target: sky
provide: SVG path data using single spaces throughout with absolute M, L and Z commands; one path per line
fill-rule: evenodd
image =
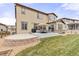
M 32 8 L 42 11 L 47 13 L 51 13 L 51 12 L 55 13 L 58 17 L 59 18 L 65 18 L 63 17 L 68 18 L 79 19 L 79 4 L 77 3 L 20 3 L 20 4 L 31 7 Z M 0 23 L 2 23 L 8 25 L 15 25 L 16 20 L 15 17 L 15 5 L 12 3 L 1 3 L 0 6 Z

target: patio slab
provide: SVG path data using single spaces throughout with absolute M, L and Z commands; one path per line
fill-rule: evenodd
M 54 36 L 63 35 L 58 33 L 48 32 L 50 33 L 31 33 L 34 35 L 39 37 L 40 38 L 44 38 Z

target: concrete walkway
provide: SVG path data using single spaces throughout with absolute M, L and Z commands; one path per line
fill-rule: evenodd
M 50 32 L 48 33 L 31 33 L 34 35 L 39 37 L 40 38 L 44 38 L 54 36 L 63 35 L 61 34 Z

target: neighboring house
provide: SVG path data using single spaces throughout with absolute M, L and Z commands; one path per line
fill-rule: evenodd
M 54 30 L 55 28 L 55 32 L 68 34 L 79 34 L 79 20 L 75 19 L 66 18 L 62 18 L 60 19 L 56 20 L 58 21 L 51 22 L 51 24 L 55 24 Z
M 16 32 L 19 33 L 26 33 L 39 32 L 48 32 L 48 31 L 52 32 L 53 31 L 53 27 L 50 23 L 50 25 L 46 23 L 52 22 L 55 21 L 56 21 L 57 15 L 54 13 L 46 13 L 32 8 L 19 4 L 16 3 L 15 7 L 15 11 L 16 23 Z
M 8 27 L 4 24 L 0 23 L 0 32 L 4 32 L 3 31 L 5 32 L 8 31 Z
M 60 33 L 64 32 L 65 28 L 62 26 L 65 26 L 65 22 L 62 20 L 57 20 L 55 21 L 46 23 L 49 25 L 49 28 L 54 28 L 53 29 L 52 31 L 55 32 Z M 48 30 L 50 31 L 52 30 L 50 29 Z
M 16 32 L 16 27 L 13 25 L 8 25 L 8 30 L 10 33 L 11 34 L 15 34 Z

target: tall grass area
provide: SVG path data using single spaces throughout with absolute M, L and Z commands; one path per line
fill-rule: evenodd
M 66 36 L 57 36 L 51 37 L 40 39 L 42 41 L 37 45 L 35 46 L 30 48 L 26 48 L 26 49 L 22 51 L 15 55 L 20 56 L 77 56 L 78 55 L 79 57 L 79 35 L 68 35 Z

